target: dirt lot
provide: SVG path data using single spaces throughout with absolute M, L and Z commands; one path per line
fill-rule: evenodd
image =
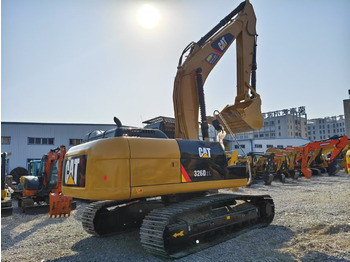
M 342 171 L 336 176 L 330 177 L 326 174 L 319 176 L 313 176 L 310 181 L 300 177 L 297 181 L 287 180 L 285 184 L 275 181 L 269 187 L 262 184 L 256 184 L 249 188 L 240 189 L 238 193 L 247 194 L 270 194 L 275 201 L 276 213 L 273 223 L 265 228 L 253 230 L 228 241 L 175 261 L 290 261 L 350 261 L 350 176 Z M 84 231 L 80 222 L 82 211 L 87 204 L 80 201 L 71 217 L 51 219 L 46 215 L 23 215 L 16 206 L 16 202 L 13 202 L 14 208 L 13 216 L 1 219 L 1 261 L 85 261 L 164 261 L 146 253 L 139 242 L 138 231 L 104 238 L 93 237 Z

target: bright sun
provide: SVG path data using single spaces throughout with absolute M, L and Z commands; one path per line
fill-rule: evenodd
M 147 28 L 152 28 L 156 27 L 159 23 L 160 19 L 160 15 L 157 9 L 150 5 L 146 4 L 139 8 L 138 13 L 138 21 L 142 27 Z

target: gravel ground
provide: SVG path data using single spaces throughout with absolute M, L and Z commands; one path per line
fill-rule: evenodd
M 350 261 L 350 176 L 341 170 L 335 177 L 330 177 L 326 174 L 319 176 L 313 176 L 310 181 L 300 177 L 297 181 L 287 180 L 285 184 L 275 181 L 269 187 L 259 183 L 253 185 L 249 188 L 242 188 L 236 192 L 244 194 L 270 194 L 274 199 L 276 210 L 275 218 L 272 224 L 265 228 L 252 230 L 233 239 L 175 261 L 202 261 L 206 262 L 217 261 Z M 138 231 L 102 238 L 93 237 L 83 230 L 80 220 L 83 209 L 87 204 L 83 202 L 78 202 L 78 206 L 69 218 L 61 218 L 51 219 L 46 215 L 25 215 L 20 212 L 15 201 L 13 215 L 1 219 L 1 261 L 58 261 L 164 261 L 145 252 L 140 244 Z

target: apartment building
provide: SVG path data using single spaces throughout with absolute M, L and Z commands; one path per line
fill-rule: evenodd
M 334 136 L 344 136 L 346 133 L 345 123 L 345 119 L 344 115 L 338 115 L 340 116 L 336 116 L 321 118 L 312 119 L 308 120 L 308 138 L 313 141 L 315 141 L 327 139 Z
M 286 109 L 269 112 L 262 114 L 264 121 L 263 126 L 260 130 L 248 132 L 240 133 L 235 136 L 239 139 L 262 139 L 285 138 L 297 138 L 308 139 L 307 118 L 306 110 L 304 106 L 301 106 L 297 108 Z

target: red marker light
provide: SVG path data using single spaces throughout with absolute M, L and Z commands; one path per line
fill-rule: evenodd
M 106 181 L 107 180 L 107 176 L 104 176 L 104 180 Z

